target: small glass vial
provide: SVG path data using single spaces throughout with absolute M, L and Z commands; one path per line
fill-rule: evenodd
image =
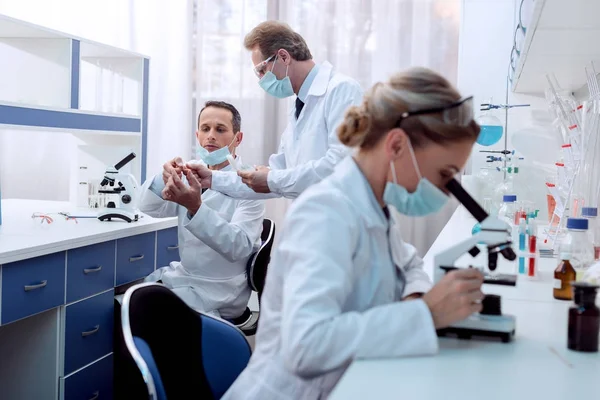
M 569 309 L 568 330 L 568 349 L 583 352 L 598 352 L 598 346 L 600 330 L 600 309 L 594 304 L 599 286 L 583 282 L 572 282 L 574 299 L 574 305 Z
M 561 300 L 573 300 L 573 294 L 571 282 L 576 280 L 576 272 L 570 262 L 571 257 L 570 253 L 565 252 L 560 254 L 561 261 L 554 272 L 553 298 Z

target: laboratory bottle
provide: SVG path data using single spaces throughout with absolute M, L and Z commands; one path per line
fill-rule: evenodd
M 584 282 L 574 282 L 573 287 L 574 305 L 569 309 L 568 328 L 568 349 L 583 352 L 597 352 L 600 330 L 600 309 L 594 304 L 599 286 Z
M 560 300 L 573 300 L 572 286 L 570 283 L 576 280 L 576 272 L 570 262 L 571 257 L 570 253 L 565 252 L 560 255 L 561 261 L 556 269 L 555 268 L 554 274 L 553 297 Z
M 598 217 L 598 207 L 582 207 L 582 217 L 588 219 L 588 230 L 589 234 L 594 250 L 594 260 L 600 260 L 600 220 Z
M 594 262 L 593 255 L 593 247 L 588 235 L 588 220 L 583 218 L 567 218 L 567 233 L 560 245 L 558 254 L 567 253 L 571 255 L 570 263 L 571 263 L 576 272 L 576 280 L 579 281 L 582 279 L 585 272 Z
M 516 208 L 517 195 L 508 194 L 503 196 L 503 203 L 500 209 L 498 214 L 498 218 L 508 223 L 511 227 L 514 225 L 514 221 Z

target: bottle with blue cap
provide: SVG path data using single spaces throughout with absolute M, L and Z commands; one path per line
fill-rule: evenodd
M 567 223 L 567 234 L 561 243 L 559 249 L 559 253 L 569 253 L 571 256 L 571 263 L 576 272 L 576 280 L 581 281 L 585 271 L 594 263 L 594 249 L 589 237 L 588 231 L 589 223 L 588 219 L 582 218 L 568 218 Z
M 503 203 L 498 213 L 498 218 L 508 223 L 512 227 L 514 224 L 516 208 L 517 196 L 513 194 L 507 194 L 503 196 Z
M 582 217 L 588 220 L 588 228 L 590 239 L 592 243 L 594 250 L 594 260 L 600 260 L 600 221 L 598 218 L 598 207 L 582 207 Z

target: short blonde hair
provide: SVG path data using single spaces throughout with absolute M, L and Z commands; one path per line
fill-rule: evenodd
M 392 76 L 388 82 L 375 84 L 365 96 L 362 105 L 351 107 L 346 113 L 344 120 L 338 129 L 338 137 L 343 144 L 352 147 L 358 146 L 362 149 L 368 149 L 374 147 L 385 134 L 395 127 L 402 113 L 408 111 L 440 107 L 454 103 L 460 99 L 460 94 L 446 79 L 437 73 L 426 68 L 414 67 Z M 457 141 L 468 140 L 476 141 L 480 129 L 479 125 L 474 121 L 465 127 L 443 123 L 440 114 L 425 114 L 408 118 L 402 122 L 401 128 L 405 131 L 414 147 L 420 147 L 429 142 L 434 142 L 440 144 Z
M 312 59 L 311 53 L 303 37 L 299 34 L 291 29 L 288 24 L 278 21 L 266 21 L 255 27 L 251 32 L 247 34 L 244 41 L 244 45 L 247 50 L 253 50 L 257 45 L 264 58 L 272 57 L 279 49 L 285 49 L 295 61 L 304 61 Z

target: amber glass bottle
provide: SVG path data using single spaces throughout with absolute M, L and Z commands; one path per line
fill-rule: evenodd
M 565 252 L 561 254 L 561 261 L 554 272 L 554 282 L 553 297 L 560 300 L 573 300 L 573 295 L 571 282 L 576 280 L 576 272 L 570 262 L 571 255 Z
M 598 286 L 584 282 L 573 282 L 574 300 L 574 305 L 569 309 L 568 328 L 568 348 L 572 350 L 586 352 L 598 352 L 600 329 L 600 309 L 595 305 L 595 301 L 597 294 Z

